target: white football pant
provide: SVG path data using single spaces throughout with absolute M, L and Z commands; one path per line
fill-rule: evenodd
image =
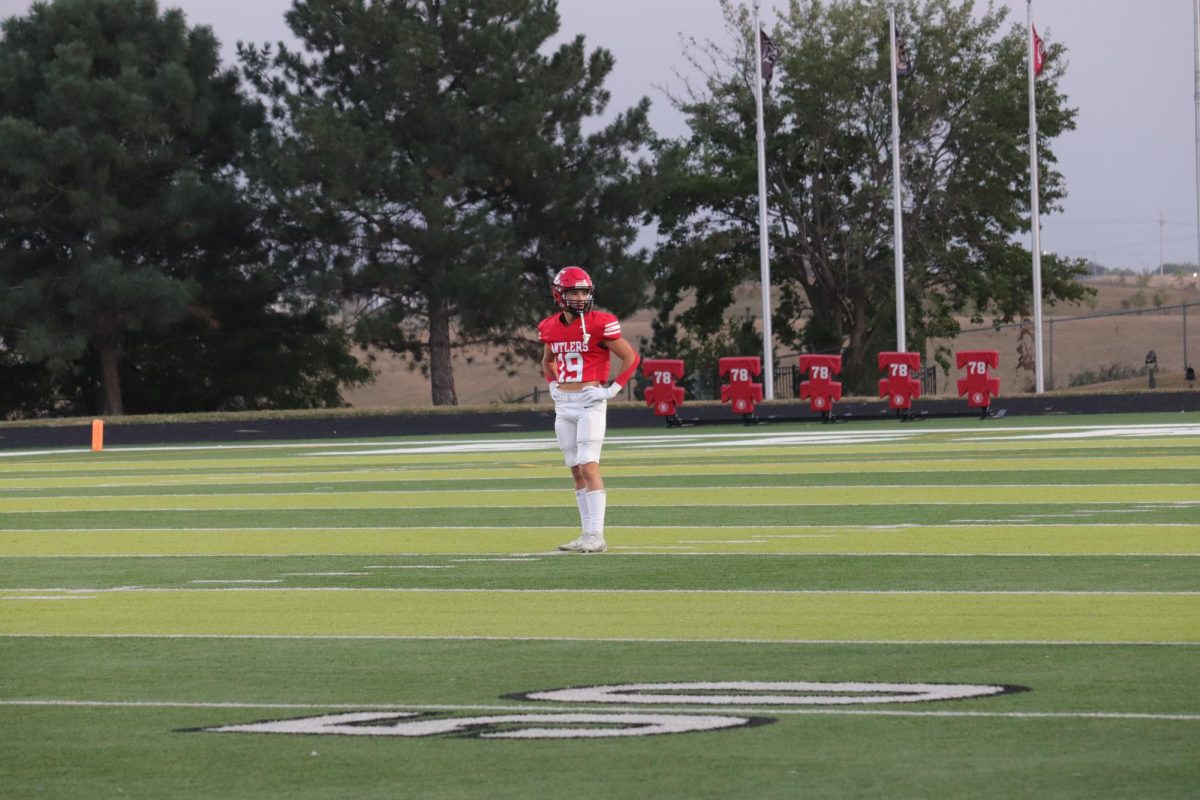
M 601 401 L 588 406 L 584 404 L 578 393 L 563 393 L 563 398 L 556 403 L 555 434 L 567 466 L 572 467 L 592 462 L 599 462 L 606 430 L 606 416 L 607 402 Z

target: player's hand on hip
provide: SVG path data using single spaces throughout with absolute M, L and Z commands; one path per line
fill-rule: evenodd
M 614 384 L 609 387 L 587 387 L 582 390 L 581 395 L 582 399 L 586 405 L 590 405 L 611 399 L 619 393 L 621 386 Z

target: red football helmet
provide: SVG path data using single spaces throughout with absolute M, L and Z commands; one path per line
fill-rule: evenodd
M 591 310 L 594 298 L 594 284 L 586 271 L 577 266 L 567 266 L 559 271 L 555 276 L 552 283 L 552 295 L 557 305 L 563 310 L 578 315 Z M 570 289 L 587 289 L 588 293 L 586 299 L 569 301 L 564 297 L 564 292 Z

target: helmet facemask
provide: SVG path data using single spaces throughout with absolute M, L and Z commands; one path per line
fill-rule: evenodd
M 586 297 L 582 299 L 574 298 L 566 296 L 566 291 L 580 291 L 575 289 L 573 290 L 565 290 L 560 305 L 564 310 L 568 311 L 577 316 L 581 315 L 591 310 L 594 302 L 594 291 L 588 288 Z
M 566 267 L 558 272 L 552 283 L 552 294 L 556 303 L 561 309 L 574 315 L 579 316 L 591 310 L 594 302 L 594 286 L 588 274 L 582 269 L 578 267 Z M 580 299 L 574 298 L 568 299 L 566 293 L 572 290 L 586 290 L 586 297 Z

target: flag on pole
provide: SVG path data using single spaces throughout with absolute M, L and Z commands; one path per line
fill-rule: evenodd
M 761 63 L 760 67 L 762 78 L 765 84 L 769 85 L 771 80 L 779 52 L 777 45 L 769 38 L 765 32 L 760 29 Z
M 904 39 L 897 34 L 895 41 L 896 73 L 898 77 L 902 77 L 910 75 L 912 71 L 912 63 Z
M 1044 45 L 1034 26 L 1032 0 L 1027 1 L 1027 22 L 1029 33 L 1026 70 L 1028 85 L 1030 179 L 1030 211 L 1032 274 L 1035 392 L 1040 395 L 1045 391 L 1043 366 L 1042 319 L 1043 293 L 1041 275 L 1041 262 L 1038 145 L 1036 105 L 1036 76 L 1042 72 L 1045 59 Z
M 1044 42 L 1038 34 L 1035 26 L 1031 26 L 1033 39 L 1033 66 L 1035 75 L 1040 75 L 1044 69 L 1045 53 Z

